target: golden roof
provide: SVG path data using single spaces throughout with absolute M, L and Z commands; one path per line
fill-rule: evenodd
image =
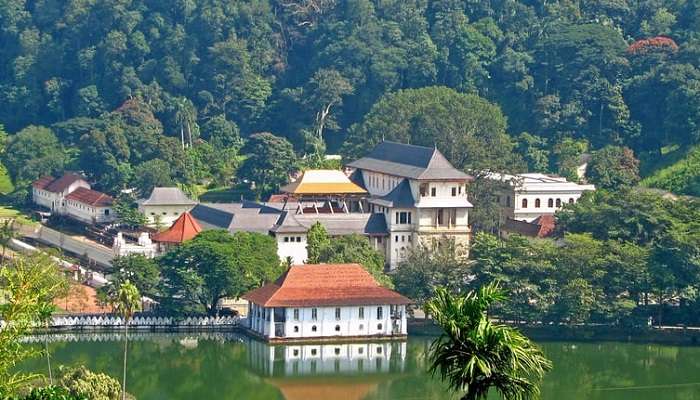
M 281 188 L 281 192 L 292 194 L 314 194 L 318 195 L 345 194 L 367 194 L 366 190 L 351 181 L 342 171 L 336 170 L 306 170 L 298 180 L 287 185 Z

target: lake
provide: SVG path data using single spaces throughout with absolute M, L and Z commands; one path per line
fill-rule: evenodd
M 128 374 L 127 381 L 128 391 L 141 400 L 181 399 L 320 400 L 386 400 L 390 399 L 413 400 L 459 399 L 458 395 L 449 392 L 441 382 L 426 373 L 426 357 L 430 338 L 414 337 L 405 342 L 270 346 L 234 333 L 170 334 L 136 334 L 129 344 Z M 548 374 L 542 386 L 543 399 L 600 400 L 700 400 L 700 347 L 684 347 L 649 344 L 546 342 L 540 344 L 554 364 L 554 370 Z M 123 345 L 118 334 L 65 334 L 49 336 L 53 364 L 82 364 L 120 379 Z M 46 360 L 34 359 L 30 364 L 30 369 L 45 373 Z

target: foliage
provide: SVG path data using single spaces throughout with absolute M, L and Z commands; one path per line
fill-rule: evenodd
M 10 138 L 3 154 L 3 163 L 7 168 L 15 183 L 19 186 L 30 182 L 42 176 L 55 174 L 63 170 L 66 160 L 63 149 L 53 132 L 48 128 L 40 126 L 28 126 Z
M 657 171 L 642 180 L 642 185 L 667 190 L 679 194 L 691 195 L 700 197 L 700 146 L 695 146 L 689 151 L 685 157 L 671 165 Z
M 20 341 L 23 336 L 27 334 L 33 325 L 39 322 L 41 312 L 47 308 L 55 298 L 61 297 L 67 291 L 67 281 L 56 265 L 48 256 L 39 255 L 30 257 L 15 257 L 11 262 L 0 267 L 0 293 L 2 297 L 0 304 L 0 318 L 5 324 L 0 332 L 0 397 L 5 397 L 15 393 L 18 389 L 37 376 L 16 370 L 20 361 L 38 354 L 38 350 L 23 345 Z
M 122 283 L 129 281 L 137 288 L 140 294 L 153 298 L 158 298 L 158 286 L 160 282 L 160 270 L 158 264 L 155 260 L 139 254 L 132 254 L 126 256 L 118 257 L 113 260 L 111 280 L 108 284 L 98 289 L 98 293 L 100 293 L 107 299 L 115 297 L 118 290 Z
M 64 388 L 59 386 L 46 386 L 48 387 L 36 388 L 32 389 L 29 394 L 21 398 L 21 400 L 87 400 L 93 398 L 82 395 L 75 395 L 71 394 L 71 392 Z
M 147 223 L 147 219 L 145 215 L 138 210 L 138 206 L 133 195 L 124 193 L 122 193 L 115 200 L 113 207 L 121 223 L 131 227 L 136 227 L 144 225 Z
M 437 288 L 442 287 L 452 293 L 460 293 L 467 287 L 470 280 L 470 263 L 466 256 L 466 249 L 456 243 L 451 239 L 440 239 L 427 244 L 421 244 L 410 250 L 405 260 L 400 263 L 397 269 L 393 274 L 392 279 L 396 290 L 416 302 L 419 307 L 433 297 Z
M 393 283 L 389 277 L 383 272 L 385 261 L 383 255 L 373 248 L 367 238 L 358 234 L 347 235 L 336 237 L 330 237 L 323 225 L 316 221 L 311 227 L 308 232 L 307 241 L 307 251 L 308 257 L 307 262 L 312 264 L 325 263 L 356 263 L 361 264 L 382 286 L 393 288 Z
M 121 389 L 117 380 L 103 373 L 96 373 L 89 370 L 82 366 L 73 368 L 62 368 L 61 373 L 60 385 L 69 391 L 72 396 L 93 400 L 116 400 L 120 399 Z
M 258 133 L 251 136 L 243 151 L 250 154 L 243 163 L 239 171 L 239 177 L 253 182 L 258 195 L 269 194 L 282 184 L 287 182 L 289 174 L 296 170 L 297 159 L 291 144 L 285 139 L 277 137 L 270 133 Z
M 476 291 L 471 291 L 463 295 L 453 295 L 443 288 L 438 288 L 434 297 L 426 304 L 425 311 L 432 315 L 435 321 L 444 331 L 431 345 L 430 354 L 431 363 L 430 370 L 433 374 L 438 374 L 447 381 L 452 389 L 466 392 L 462 399 L 469 400 L 486 399 L 491 389 L 495 389 L 505 399 L 534 399 L 540 397 L 539 382 L 552 367 L 551 363 L 531 341 L 514 328 L 494 323 L 489 320 L 488 312 L 494 303 L 505 301 L 507 297 L 497 284 L 489 284 Z
M 110 303 L 115 313 L 122 318 L 125 327 L 133 316 L 135 312 L 140 311 L 141 307 L 141 296 L 136 286 L 135 286 L 127 279 L 120 283 L 113 295 L 110 299 Z
M 232 235 L 227 230 L 208 230 L 202 232 L 193 239 L 171 250 L 158 260 L 162 271 L 162 306 L 171 312 L 177 314 L 185 314 L 191 312 L 205 312 L 212 315 L 216 314 L 219 300 L 227 297 L 236 298 L 247 291 L 277 277 L 281 272 L 281 264 L 277 254 L 277 246 L 274 238 L 259 233 L 237 232 Z
M 616 189 L 621 189 L 636 186 L 640 179 L 639 174 L 639 160 L 635 159 L 632 149 L 614 146 L 608 146 L 595 152 L 587 168 L 586 177 L 599 188 L 611 190 Z

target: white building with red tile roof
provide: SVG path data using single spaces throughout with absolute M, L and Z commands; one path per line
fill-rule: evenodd
M 409 299 L 393 291 L 379 285 L 373 277 L 359 264 L 307 264 L 292 266 L 277 280 L 245 294 L 243 298 L 249 301 L 248 328 L 254 333 L 270 341 L 299 340 L 312 340 L 328 338 L 344 339 L 361 338 L 403 338 L 407 335 L 406 324 L 406 306 L 411 303 Z
M 116 218 L 112 208 L 113 198 L 106 194 L 91 189 L 90 185 L 81 175 L 74 173 L 66 173 L 58 178 L 48 176 L 40 178 L 32 184 L 32 197 L 35 204 L 49 209 L 54 214 L 68 217 L 88 224 L 113 222 Z

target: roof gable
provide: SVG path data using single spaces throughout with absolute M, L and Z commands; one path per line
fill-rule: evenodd
M 80 175 L 75 173 L 69 172 L 58 178 L 54 178 L 50 176 L 46 176 L 39 179 L 32 184 L 33 187 L 55 193 L 60 193 L 64 191 L 68 188 L 74 183 L 78 181 L 82 181 L 89 186 L 88 182 Z
M 195 220 L 189 212 L 184 212 L 171 226 L 171 227 L 164 231 L 153 235 L 152 240 L 157 242 L 176 243 L 182 243 L 195 237 L 202 229 L 198 222 Z
M 415 200 L 408 179 L 403 179 L 394 189 L 384 196 L 379 198 L 387 207 L 396 208 L 410 208 L 415 206 Z
M 151 206 L 160 205 L 194 205 L 198 203 L 189 198 L 182 190 L 177 187 L 155 187 L 151 193 L 150 197 L 142 201 L 143 205 Z
M 348 164 L 348 167 L 378 172 L 390 175 L 422 180 L 470 180 L 470 176 L 454 168 L 439 150 L 435 148 L 384 141 L 376 146 L 368 155 Z

